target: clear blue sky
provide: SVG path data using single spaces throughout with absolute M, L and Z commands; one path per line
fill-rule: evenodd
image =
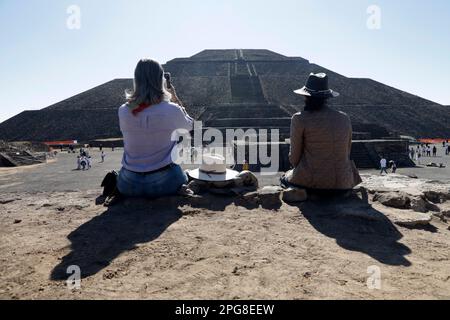
M 247 48 L 266 48 L 288 56 L 300 56 L 347 76 L 371 78 L 443 104 L 450 104 L 450 0 L 370 0 L 343 0 L 339 1 L 291 0 L 266 1 L 262 0 L 174 0 L 155 1 L 132 0 L 0 0 L 0 122 L 24 110 L 42 108 L 115 78 L 131 77 L 137 60 L 142 57 L 151 57 L 163 63 L 173 58 L 190 56 L 204 49 Z M 81 8 L 81 30 L 69 30 L 66 25 L 68 6 L 75 4 Z M 366 23 L 368 18 L 367 9 L 373 3 L 381 8 L 381 30 L 369 30 Z

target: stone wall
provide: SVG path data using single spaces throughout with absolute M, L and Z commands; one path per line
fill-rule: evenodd
M 415 167 L 414 163 L 409 157 L 408 149 L 410 144 L 406 141 L 398 140 L 370 140 L 368 141 L 354 141 L 352 145 L 351 159 L 355 161 L 356 166 L 361 169 L 370 169 L 379 168 L 380 156 L 383 155 L 389 161 L 394 160 L 398 167 Z M 279 171 L 284 172 L 292 168 L 289 162 L 290 145 L 289 141 L 283 142 L 277 142 L 257 143 L 246 141 L 237 141 L 235 144 L 235 157 L 237 153 L 236 149 L 245 147 L 245 158 L 248 162 L 250 158 L 250 148 L 253 153 L 259 154 L 260 148 L 263 144 L 267 148 L 269 157 L 272 153 L 273 148 L 279 148 Z M 250 170 L 254 172 L 259 172 L 264 166 L 259 162 L 250 165 Z M 242 163 L 237 163 L 237 170 L 242 170 Z

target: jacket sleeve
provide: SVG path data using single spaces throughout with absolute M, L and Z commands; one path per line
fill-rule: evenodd
M 300 118 L 300 114 L 297 114 L 292 117 L 291 124 L 291 145 L 289 157 L 290 162 L 293 167 L 297 167 L 299 165 L 301 158 L 303 154 L 304 134 L 304 126 Z

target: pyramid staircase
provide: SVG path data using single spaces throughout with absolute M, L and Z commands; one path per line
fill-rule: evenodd
M 241 129 L 245 131 L 253 128 L 258 133 L 263 129 L 267 130 L 268 140 L 270 140 L 270 135 L 271 131 L 277 129 L 280 135 L 279 140 L 283 141 L 289 138 L 290 134 L 290 126 L 291 116 L 283 110 L 277 106 L 265 103 L 237 103 L 207 107 L 200 120 L 203 121 L 204 129 L 213 128 L 220 130 L 225 135 L 227 129 L 237 130 Z

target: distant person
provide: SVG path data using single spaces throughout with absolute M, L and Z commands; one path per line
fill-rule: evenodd
M 83 158 L 82 156 L 80 162 L 82 170 L 85 171 L 87 166 L 87 162 L 86 157 L 83 156 Z
M 81 156 L 77 156 L 77 170 L 81 170 Z
M 325 73 L 310 74 L 305 87 L 294 92 L 305 97 L 305 104 L 304 111 L 293 116 L 291 122 L 291 148 L 289 158 L 290 162 L 294 169 L 286 173 L 281 179 L 282 187 L 295 187 L 304 188 L 312 192 L 327 195 L 333 195 L 347 192 L 352 189 L 362 181 L 354 163 L 350 158 L 352 142 L 352 127 L 350 119 L 345 113 L 334 110 L 327 105 L 328 99 L 339 96 L 339 94 L 328 88 L 328 77 Z
M 188 180 L 187 176 L 180 166 L 174 163 L 172 157 L 172 151 L 176 145 L 176 141 L 171 140 L 173 132 L 178 129 L 193 130 L 193 120 L 187 113 L 176 94 L 175 88 L 159 63 L 149 59 L 143 59 L 136 65 L 134 81 L 134 90 L 126 92 L 127 102 L 119 108 L 119 121 L 124 140 L 124 153 L 122 162 L 123 166 L 119 174 L 117 188 L 121 195 L 131 197 L 148 197 L 152 198 L 176 194 Z M 112 200 L 104 204 L 111 205 L 116 201 Z
M 434 145 L 432 150 L 433 154 L 433 157 L 436 157 L 437 155 L 437 147 L 435 146 Z
M 385 156 L 381 156 L 380 165 L 381 170 L 380 174 L 383 175 L 383 173 L 388 174 L 387 169 L 387 160 L 383 157 Z
M 448 145 L 447 150 L 447 155 L 450 155 L 450 145 Z
M 431 147 L 429 146 L 428 145 L 426 149 L 427 155 L 427 157 L 431 157 Z
M 105 159 L 106 155 L 104 151 L 102 151 L 101 154 L 101 163 L 104 163 L 105 161 Z
M 100 144 L 99 149 L 99 151 L 103 151 L 103 146 L 104 145 Z
M 410 150 L 410 157 L 413 161 L 415 158 L 415 151 L 413 147 L 411 147 Z
M 392 173 L 395 174 L 397 170 L 397 165 L 395 161 L 393 160 L 391 160 L 390 163 L 390 168 Z

